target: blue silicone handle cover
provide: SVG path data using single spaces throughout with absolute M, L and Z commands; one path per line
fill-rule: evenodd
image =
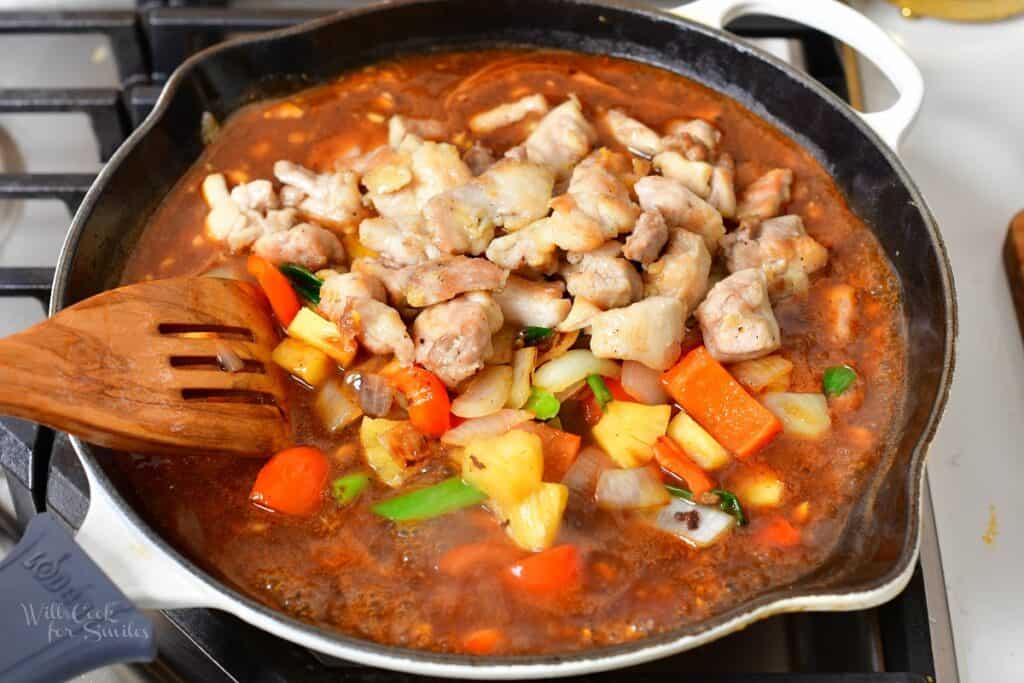
M 106 664 L 152 660 L 156 653 L 153 626 L 90 559 L 51 515 L 42 513 L 33 518 L 19 543 L 0 563 L 0 681 L 11 683 L 64 680 Z

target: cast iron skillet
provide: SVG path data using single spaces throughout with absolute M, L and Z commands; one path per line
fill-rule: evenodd
M 408 0 L 352 11 L 298 27 L 214 47 L 190 59 L 173 75 L 152 114 L 104 168 L 78 211 L 61 256 L 54 285 L 52 312 L 118 284 L 123 265 L 154 208 L 201 153 L 200 119 L 205 111 L 222 120 L 244 103 L 304 88 L 346 70 L 402 53 L 511 44 L 568 49 L 625 57 L 675 71 L 737 99 L 810 150 L 834 177 L 853 209 L 875 232 L 900 278 L 909 349 L 903 428 L 855 511 L 829 560 L 792 585 L 777 588 L 713 618 L 633 643 L 554 656 L 476 658 L 386 647 L 301 623 L 260 604 L 212 578 L 165 543 L 132 511 L 96 462 L 94 446 L 72 440 L 90 479 L 90 509 L 76 539 L 128 596 L 142 605 L 164 607 L 202 606 L 226 610 L 263 629 L 326 654 L 381 667 L 432 675 L 480 678 L 538 678 L 591 672 L 630 665 L 695 647 L 772 614 L 787 611 L 861 609 L 878 604 L 897 594 L 910 578 L 917 558 L 925 454 L 945 402 L 952 372 L 956 326 L 952 276 L 937 227 L 916 187 L 886 143 L 895 145 L 922 98 L 920 76 L 904 53 L 867 19 L 830 0 L 801 4 L 784 0 L 704 0 L 684 8 L 689 15 L 718 26 L 737 14 L 752 11 L 796 18 L 833 33 L 880 62 L 903 95 L 893 108 L 864 119 L 811 79 L 729 35 L 677 16 L 622 3 L 573 0 Z

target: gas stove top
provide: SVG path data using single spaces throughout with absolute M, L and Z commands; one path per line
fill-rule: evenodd
M 0 12 L 0 46 L 12 45 L 15 63 L 20 52 L 39 54 L 34 40 L 43 34 L 95 80 L 84 82 L 48 77 L 0 81 L 0 201 L 0 332 L 7 334 L 41 317 L 47 301 L 60 239 L 99 166 L 146 115 L 159 94 L 161 81 L 188 55 L 229 35 L 283 27 L 325 14 L 324 3 L 289 3 L 287 9 L 258 9 L 207 2 L 146 2 L 122 11 Z M 948 617 L 931 507 L 926 504 L 921 565 L 903 594 L 878 609 L 844 613 L 796 614 L 775 617 L 699 649 L 628 670 L 594 677 L 599 680 L 675 681 L 685 674 L 695 680 L 751 682 L 770 681 L 872 682 L 877 681 L 934 681 L 937 667 L 947 681 L 956 675 L 942 670 L 943 658 L 932 653 L 950 651 Z M 157 662 L 135 670 L 143 679 L 223 681 L 342 680 L 357 683 L 426 680 L 327 659 L 265 633 L 226 614 L 200 609 L 152 613 L 160 653 Z M 14 505 L 5 513 L 12 528 L 22 528 L 32 514 L 45 508 L 76 529 L 88 506 L 88 485 L 66 436 L 15 419 L 0 420 L 0 458 Z M 857 106 L 860 91 L 852 54 L 820 33 L 778 20 L 748 17 L 730 27 L 806 71 Z M 86 144 L 84 158 L 63 166 L 60 154 L 39 161 L 20 144 L 34 118 L 78 112 L 77 144 Z M 366 4 L 352 1 L 329 3 L 334 9 Z M 82 37 L 104 35 L 105 41 Z

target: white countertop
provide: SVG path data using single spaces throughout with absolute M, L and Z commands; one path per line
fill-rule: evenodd
M 1024 351 L 1002 263 L 1001 250 L 1010 218 L 1024 207 L 1024 77 L 1024 17 L 998 23 L 969 25 L 926 19 L 904 20 L 896 7 L 877 1 L 859 4 L 861 9 L 900 41 L 920 67 L 925 77 L 925 104 L 900 153 L 937 218 L 952 261 L 959 304 L 959 335 L 957 369 L 950 401 L 929 457 L 928 467 L 960 677 L 963 681 L 991 683 L 1024 679 L 1024 534 L 1021 529 L 1024 507 Z M 865 75 L 868 104 L 886 89 Z M 983 540 L 996 519 L 990 543 Z

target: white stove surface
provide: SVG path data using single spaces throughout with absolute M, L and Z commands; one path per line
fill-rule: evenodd
M 1024 353 L 999 254 L 1010 216 L 1024 207 L 1024 92 L 1018 87 L 1024 63 L 1024 19 L 984 25 L 952 24 L 925 19 L 908 22 L 895 7 L 877 0 L 854 3 L 901 41 L 924 72 L 926 87 L 924 110 L 902 149 L 903 158 L 937 216 L 953 262 L 960 306 L 959 361 L 953 393 L 931 455 L 929 470 L 960 676 L 964 681 L 1018 681 L 1024 668 L 1024 593 L 1020 579 L 1024 563 L 1023 498 L 1018 491 L 1024 475 Z M 118 78 L 103 36 L 0 36 L 0 50 L 19 59 L 0 59 L 0 87 L 116 87 Z M 84 115 L 0 115 L 0 170 L 43 172 L 96 172 L 100 166 L 93 135 Z M 0 203 L 0 266 L 53 265 L 70 218 L 60 202 Z M 16 331 L 43 317 L 36 301 L 0 299 L 0 336 Z M 131 8 L 134 0 L 99 2 L 0 0 L 0 9 Z M 892 90 L 871 70 L 864 71 L 868 104 L 884 105 Z M 782 54 L 789 48 L 782 40 L 772 46 Z M 951 652 L 936 652 L 937 664 Z

